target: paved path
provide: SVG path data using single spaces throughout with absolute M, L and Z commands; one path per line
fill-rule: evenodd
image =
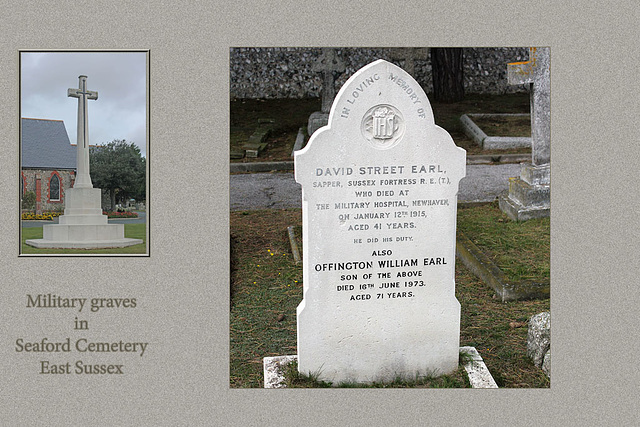
M 261 173 L 230 175 L 230 210 L 247 210 L 271 208 L 275 209 L 301 207 L 301 186 L 295 182 L 292 173 L 280 172 L 282 173 Z M 520 176 L 520 164 L 500 164 L 498 165 L 467 165 L 467 175 L 461 182 L 458 197 L 459 202 L 469 202 L 492 201 L 500 194 L 508 190 L 508 177 Z

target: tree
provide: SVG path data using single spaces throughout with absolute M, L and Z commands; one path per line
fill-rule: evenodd
M 434 96 L 434 100 L 446 103 L 450 103 L 460 101 L 464 98 L 463 61 L 463 52 L 462 48 L 430 48 L 431 56 Z
M 28 191 L 23 195 L 22 202 L 22 209 L 31 210 L 29 211 L 34 210 L 36 203 L 36 196 L 35 192 L 29 191 Z
M 111 203 L 111 210 L 115 210 L 116 201 L 121 202 L 131 198 L 138 200 L 144 200 L 146 196 L 146 159 L 142 156 L 139 148 L 133 143 L 129 143 L 124 140 L 114 140 L 106 144 L 90 148 L 90 173 L 94 186 L 105 190 L 109 192 Z

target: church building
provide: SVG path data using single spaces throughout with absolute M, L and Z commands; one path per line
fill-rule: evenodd
M 34 192 L 36 196 L 36 213 L 55 211 L 61 211 L 64 207 L 64 199 L 65 191 L 73 186 L 76 172 L 76 147 L 71 144 L 63 120 L 21 118 L 21 165 L 20 190 L 21 198 L 28 192 Z

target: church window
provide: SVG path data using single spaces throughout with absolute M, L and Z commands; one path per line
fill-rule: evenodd
M 53 201 L 57 201 L 60 200 L 60 179 L 58 175 L 54 173 L 51 177 L 50 179 L 49 186 L 49 195 L 50 195 L 49 199 Z

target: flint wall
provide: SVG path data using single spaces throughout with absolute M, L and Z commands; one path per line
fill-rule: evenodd
M 321 75 L 312 69 L 321 53 L 321 48 L 231 48 L 230 53 L 230 90 L 232 98 L 293 98 L 320 97 Z M 528 47 L 519 48 L 463 48 L 465 93 L 500 94 L 526 91 L 525 86 L 507 86 L 506 70 L 508 62 L 528 61 Z M 393 48 L 338 48 L 337 53 L 346 65 L 346 71 L 336 80 L 336 91 L 356 70 L 377 59 L 383 58 L 404 68 L 404 60 L 392 60 Z M 424 59 L 416 60 L 414 76 L 428 94 L 432 91 L 431 60 L 427 54 Z

